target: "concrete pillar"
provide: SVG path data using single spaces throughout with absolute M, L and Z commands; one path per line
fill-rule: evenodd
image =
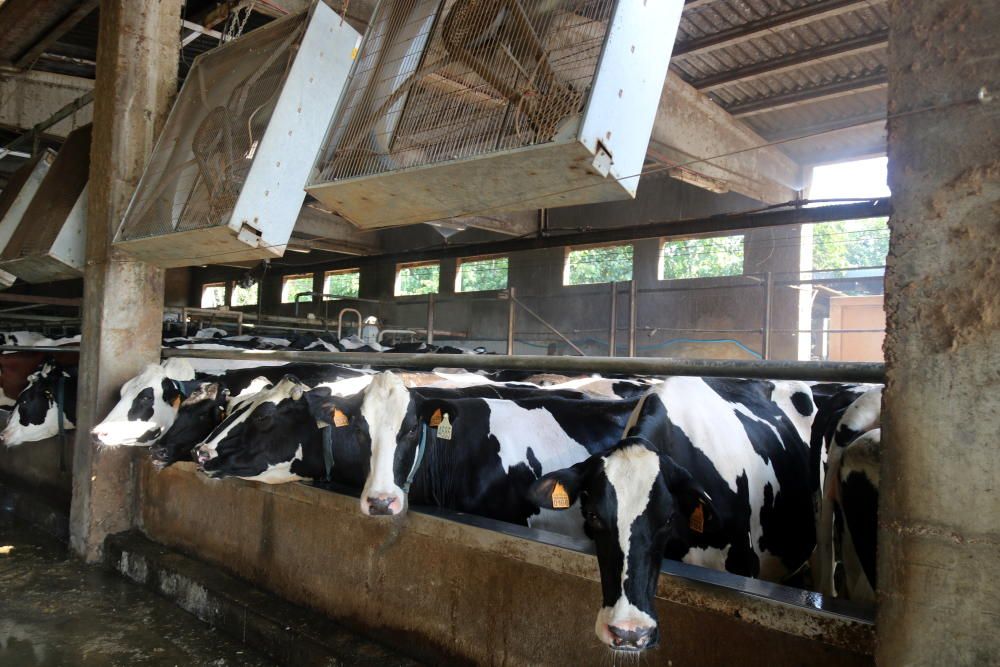
M 164 271 L 113 251 L 110 244 L 176 92 L 181 0 L 102 0 L 95 90 L 93 144 L 90 169 L 89 210 L 78 415 L 71 514 L 71 546 L 88 561 L 99 559 L 104 536 L 134 526 L 137 482 L 136 469 L 144 452 L 140 449 L 99 449 L 90 442 L 89 431 L 112 406 L 121 384 L 147 364 L 159 360 L 164 282 Z
M 994 0 L 925 0 L 890 2 L 889 174 L 894 206 L 886 283 L 888 384 L 886 389 L 879 525 L 879 596 L 877 661 L 882 665 L 995 665 L 1000 652 L 1000 579 L 996 578 L 1000 560 L 1000 456 L 996 445 L 1000 424 L 1000 261 L 1000 101 L 977 103 L 977 93 L 984 84 L 997 97 L 997 59 L 1000 4 Z

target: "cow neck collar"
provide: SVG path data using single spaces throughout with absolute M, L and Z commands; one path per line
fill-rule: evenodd
M 408 495 L 413 481 L 415 477 L 425 453 L 428 427 L 426 423 L 422 423 L 421 428 L 421 432 L 417 448 L 412 465 L 403 488 L 404 494 Z
M 331 481 L 332 471 L 335 464 L 333 450 L 333 430 L 335 426 L 331 425 L 321 429 L 322 435 L 323 455 L 325 470 L 325 481 Z
M 659 450 L 653 442 L 644 436 L 639 434 L 634 434 L 626 437 L 621 440 L 620 445 L 636 445 L 640 444 L 643 445 L 654 452 L 658 452 Z

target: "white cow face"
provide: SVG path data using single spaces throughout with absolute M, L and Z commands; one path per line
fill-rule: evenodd
M 659 454 L 645 445 L 625 440 L 614 449 L 568 468 L 541 477 L 531 488 L 530 498 L 543 509 L 569 509 L 579 501 L 586 523 L 586 532 L 595 542 L 601 579 L 603 603 L 597 614 L 594 631 L 601 642 L 613 651 L 638 652 L 655 647 L 660 639 L 654 596 L 661 562 L 667 540 L 684 540 L 695 511 L 703 525 L 699 528 L 715 532 L 719 527 L 712 501 L 685 469 L 679 466 L 668 456 Z
M 120 400 L 105 419 L 92 430 L 92 437 L 95 443 L 106 446 L 148 446 L 155 442 L 174 422 L 181 402 L 186 393 L 184 383 L 194 380 L 194 372 L 189 362 L 183 359 L 169 359 L 161 365 L 151 363 L 141 373 L 124 384 L 120 392 Z

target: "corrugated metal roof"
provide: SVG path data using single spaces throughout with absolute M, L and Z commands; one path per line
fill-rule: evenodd
M 888 14 L 885 0 L 689 0 L 679 30 L 672 66 L 683 78 L 763 136 L 772 140 L 812 133 L 825 134 L 838 127 L 885 117 L 886 105 Z M 821 160 L 823 156 L 809 156 L 808 140 L 781 147 L 794 157 L 809 162 Z M 866 125 L 857 132 L 859 151 L 867 152 L 873 140 L 871 128 Z M 839 131 L 840 140 L 850 143 L 849 132 Z

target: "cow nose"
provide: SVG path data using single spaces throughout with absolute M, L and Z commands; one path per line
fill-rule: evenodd
M 369 514 L 375 516 L 389 516 L 398 512 L 399 506 L 399 501 L 395 496 L 387 496 L 369 497 L 367 499 Z
M 630 650 L 637 650 L 648 648 L 655 626 L 625 628 L 612 625 L 608 625 L 608 629 L 612 639 L 613 647 L 617 649 Z
M 196 462 L 200 465 L 202 465 L 206 463 L 210 460 L 210 456 L 208 452 L 201 448 L 196 448 L 193 452 L 194 457 Z

